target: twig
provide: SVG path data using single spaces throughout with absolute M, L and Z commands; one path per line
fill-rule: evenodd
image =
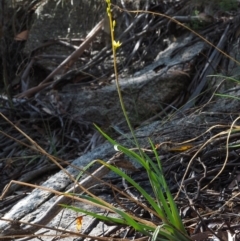
M 67 58 L 53 71 L 37 86 L 27 90 L 24 92 L 16 96 L 17 97 L 19 98 L 28 97 L 28 98 L 32 96 L 43 89 L 51 84 L 52 82 L 49 83 L 49 80 L 57 74 L 61 69 L 65 68 L 65 72 L 70 68 L 77 59 L 81 56 L 84 51 L 89 45 L 93 40 L 99 33 L 101 31 L 104 20 L 103 18 L 92 30 L 87 36 L 85 41 L 79 46 L 77 50 L 76 50 Z

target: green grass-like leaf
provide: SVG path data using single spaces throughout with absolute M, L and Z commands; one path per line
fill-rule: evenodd
M 110 206 L 106 206 L 106 203 L 102 202 L 98 199 L 88 196 L 81 195 L 81 198 L 90 201 L 99 207 L 100 206 L 110 209 L 121 217 L 119 218 L 106 217 L 86 210 L 85 210 L 69 206 L 63 206 L 73 210 L 87 214 L 104 221 L 127 225 L 132 227 L 137 231 L 152 238 L 152 240 L 190 240 L 190 237 L 188 236 L 181 219 L 176 205 L 166 182 L 158 154 L 152 142 L 150 140 L 150 144 L 156 159 L 154 162 L 146 153 L 137 149 L 138 153 L 119 144 L 98 128 L 96 127 L 100 132 L 113 146 L 117 147 L 117 149 L 130 158 L 135 161 L 143 167 L 147 173 L 154 193 L 154 198 L 150 195 L 137 183 L 123 171 L 117 167 L 100 160 L 98 162 L 106 166 L 118 175 L 125 179 L 129 183 L 143 196 L 148 203 L 149 208 L 147 210 L 160 219 L 164 223 L 156 228 L 154 225 L 146 225 L 147 222 L 129 214 L 123 210 Z
M 96 126 L 97 130 L 118 150 L 143 167 L 147 174 L 155 197 L 151 196 L 137 183 L 124 172 L 117 167 L 104 162 L 105 161 L 98 160 L 101 164 L 106 166 L 130 183 L 145 199 L 147 201 L 150 208 L 145 208 L 157 217 L 162 220 L 162 225 L 154 226 L 154 224 L 148 225 L 146 220 L 142 220 L 138 217 L 136 217 L 120 209 L 101 201 L 100 199 L 87 196 L 85 196 L 85 200 L 97 205 L 96 206 L 109 209 L 118 214 L 120 218 L 107 217 L 85 210 L 71 206 L 66 205 L 64 206 L 78 212 L 82 212 L 104 221 L 110 221 L 119 224 L 129 225 L 139 232 L 150 237 L 152 241 L 187 241 L 191 240 L 186 231 L 179 215 L 178 210 L 165 179 L 161 163 L 155 148 L 152 142 L 150 142 L 156 161 L 153 161 L 140 147 L 125 109 L 118 79 L 116 55 L 116 49 L 120 47 L 121 43 L 116 41 L 114 38 L 114 29 L 116 22 L 112 20 L 111 5 L 111 0 L 106 0 L 107 6 L 107 14 L 109 19 L 111 39 L 114 64 L 114 70 L 117 89 L 122 110 L 129 128 L 131 132 L 137 151 L 132 150 L 121 145 L 111 138 L 98 127 Z M 135 202 L 139 204 L 139 200 Z M 144 207 L 146 205 L 139 205 Z

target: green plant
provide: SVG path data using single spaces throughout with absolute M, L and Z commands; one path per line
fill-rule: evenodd
M 107 4 L 107 13 L 109 18 L 111 33 L 112 50 L 114 59 L 114 70 L 118 94 L 122 109 L 131 132 L 137 147 L 137 152 L 120 145 L 103 132 L 97 127 L 98 131 L 118 150 L 141 165 L 147 173 L 154 194 L 154 198 L 150 195 L 137 183 L 119 168 L 100 160 L 97 161 L 106 166 L 130 183 L 145 199 L 148 203 L 149 207 L 139 202 L 128 196 L 130 200 L 135 202 L 156 217 L 160 221 L 157 224 L 140 218 L 121 209 L 117 208 L 88 192 L 88 195 L 81 195 L 82 198 L 96 206 L 115 213 L 118 214 L 118 217 L 107 217 L 96 213 L 72 206 L 66 205 L 61 205 L 67 208 L 90 215 L 101 220 L 117 224 L 122 224 L 130 226 L 139 232 L 151 238 L 151 240 L 191 240 L 186 231 L 179 215 L 177 207 L 171 194 L 163 174 L 161 163 L 153 143 L 150 141 L 151 146 L 156 159 L 155 163 L 147 154 L 143 152 L 139 145 L 128 117 L 124 105 L 118 80 L 118 75 L 116 61 L 116 51 L 121 45 L 121 43 L 115 41 L 114 36 L 114 29 L 116 22 L 112 20 L 111 10 L 110 7 L 111 3 L 110 0 L 106 0 Z
M 155 197 L 151 196 L 137 183 L 124 172 L 117 167 L 106 163 L 103 161 L 99 161 L 101 164 L 106 166 L 130 183 L 146 200 L 150 208 L 149 208 L 141 203 L 128 197 L 130 200 L 134 201 L 140 206 L 141 206 L 153 215 L 159 220 L 161 220 L 161 224 L 156 224 L 140 218 L 113 206 L 98 198 L 94 197 L 94 195 L 88 196 L 81 195 L 80 197 L 90 201 L 97 206 L 115 213 L 121 217 L 108 217 L 101 215 L 79 208 L 73 206 L 63 205 L 65 207 L 73 210 L 77 212 L 81 212 L 90 215 L 103 221 L 111 222 L 111 223 L 128 225 L 132 227 L 137 231 L 142 233 L 142 234 L 150 237 L 154 240 L 191 240 L 184 227 L 177 208 L 164 177 L 160 160 L 151 140 L 150 143 L 155 155 L 156 161 L 155 163 L 149 156 L 142 152 L 142 156 L 133 151 L 120 145 L 99 129 L 97 128 L 104 137 L 121 152 L 140 164 L 148 174 L 149 180 Z
M 219 5 L 221 10 L 226 11 L 234 10 L 237 9 L 238 5 L 238 1 L 236 0 L 221 0 L 220 2 L 219 0 Z
M 236 9 L 238 6 L 238 1 L 236 0 L 210 0 L 212 1 L 206 0 L 195 0 L 194 3 L 195 5 L 200 6 L 198 5 L 205 6 L 203 7 L 210 6 L 213 10 L 213 8 L 220 9 L 223 11 L 236 10 Z
M 214 93 L 214 96 L 218 96 L 224 98 L 230 98 L 234 99 L 239 100 L 240 98 L 236 97 L 238 96 L 233 96 L 229 94 L 222 94 L 223 90 L 227 90 L 232 88 L 236 85 L 239 85 L 240 81 L 233 76 L 224 76 L 219 74 L 217 75 L 210 75 L 207 77 L 215 77 L 220 83 L 219 82 L 218 87 Z M 218 91 L 219 93 L 216 92 Z
M 206 26 L 207 23 L 206 22 L 201 20 L 197 18 L 198 19 L 192 20 L 189 24 L 189 26 L 194 30 L 199 30 Z M 193 16 L 196 17 L 201 13 L 197 10 L 194 10 L 194 12 Z

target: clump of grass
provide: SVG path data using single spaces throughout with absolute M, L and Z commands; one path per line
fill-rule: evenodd
M 153 143 L 150 141 L 151 146 L 156 158 L 156 163 L 146 154 L 142 152 L 142 155 L 139 154 L 119 144 L 98 128 L 97 128 L 100 132 L 116 149 L 134 160 L 144 168 L 148 175 L 149 179 L 154 195 L 152 196 L 147 193 L 143 188 L 124 172 L 117 167 L 109 164 L 103 161 L 98 161 L 103 165 L 105 165 L 132 185 L 144 198 L 147 201 L 148 205 L 144 205 L 135 199 L 136 203 L 144 208 L 159 220 L 161 220 L 161 224 L 152 222 L 142 219 L 119 208 L 117 208 L 104 201 L 94 197 L 81 195 L 80 197 L 92 202 L 92 203 L 101 208 L 117 214 L 120 217 L 107 217 L 96 213 L 72 206 L 62 205 L 77 212 L 81 212 L 90 215 L 103 221 L 130 226 L 142 234 L 152 238 L 152 240 L 185 240 L 191 240 L 185 229 L 179 214 L 178 210 L 165 179 L 163 173 L 161 163 Z
M 103 221 L 131 226 L 133 228 L 138 232 L 151 238 L 151 240 L 169 240 L 178 241 L 180 240 L 187 241 L 191 240 L 185 229 L 179 214 L 178 210 L 165 179 L 162 168 L 161 163 L 153 143 L 150 140 L 150 144 L 155 155 L 156 161 L 154 162 L 147 154 L 143 152 L 139 145 L 128 117 L 124 105 L 118 80 L 118 76 L 116 60 L 116 50 L 121 46 L 120 42 L 115 41 L 114 36 L 114 29 L 116 22 L 112 21 L 111 8 L 111 0 L 106 0 L 107 4 L 107 12 L 109 19 L 111 34 L 112 49 L 114 60 L 114 70 L 118 94 L 122 109 L 138 150 L 138 153 L 121 145 L 120 145 L 97 127 L 98 130 L 116 149 L 135 161 L 143 167 L 147 174 L 153 191 L 153 197 L 146 192 L 142 187 L 123 171 L 119 168 L 103 161 L 99 160 L 101 164 L 106 166 L 130 183 L 144 198 L 148 203 L 147 207 L 135 199 L 136 203 L 144 208 L 153 215 L 161 222 L 156 223 L 142 219 L 119 208 L 117 208 L 93 195 L 81 195 L 85 200 L 101 208 L 112 212 L 118 214 L 118 217 L 108 217 L 86 210 L 72 206 L 66 205 L 62 205 L 65 207 L 73 210 L 77 212 L 81 212 Z

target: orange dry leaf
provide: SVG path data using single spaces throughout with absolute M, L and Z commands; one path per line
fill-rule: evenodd
M 80 216 L 76 218 L 76 225 L 77 231 L 80 231 L 82 227 L 83 216 Z
M 177 151 L 178 152 L 182 152 L 190 149 L 194 146 L 190 144 L 188 145 L 177 146 L 169 149 L 169 151 L 173 151 L 173 152 Z
M 29 31 L 27 30 L 25 30 L 15 36 L 14 40 L 19 41 L 26 41 L 28 38 Z

